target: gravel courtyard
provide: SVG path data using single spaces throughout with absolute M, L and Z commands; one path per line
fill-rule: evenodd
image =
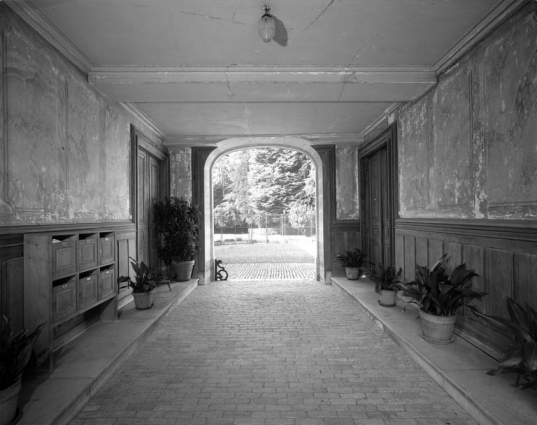
M 228 280 L 233 281 L 237 280 L 282 279 L 290 280 L 299 279 L 315 279 L 315 243 L 309 240 L 304 239 L 287 243 L 264 243 L 219 245 L 215 246 L 215 258 L 222 261 L 222 265 L 228 273 Z

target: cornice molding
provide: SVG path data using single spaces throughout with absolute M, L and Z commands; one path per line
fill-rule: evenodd
M 137 119 L 145 126 L 149 128 L 154 134 L 162 140 L 164 140 L 166 136 L 160 129 L 154 121 L 150 118 L 134 104 L 132 103 L 121 102 L 121 104 L 126 111 L 132 115 Z
M 29 25 L 79 69 L 86 74 L 92 69 L 93 63 L 44 16 L 34 5 L 27 0 L 5 0 L 4 2 Z
M 275 67 L 233 67 L 229 68 L 221 67 L 196 68 L 172 67 L 95 67 L 88 73 L 89 84 L 184 84 L 209 83 L 234 84 L 265 83 L 333 83 L 358 84 L 362 83 L 425 84 L 435 85 L 437 81 L 435 71 L 426 67 L 419 68 L 385 67 L 309 67 L 303 68 L 279 66 Z
M 306 140 L 312 145 L 333 144 L 359 144 L 363 142 L 363 136 L 359 134 L 299 134 L 276 136 L 272 135 L 238 135 L 216 136 L 205 135 L 195 136 L 195 135 L 176 137 L 169 137 L 165 139 L 164 146 L 170 147 L 177 146 L 216 146 L 217 143 L 230 139 L 279 139 L 289 137 Z
M 432 67 L 438 75 L 442 73 L 451 67 L 474 47 L 491 33 L 495 29 L 521 8 L 531 1 L 525 0 L 503 0 L 486 16 L 477 24 L 456 44 L 438 61 Z

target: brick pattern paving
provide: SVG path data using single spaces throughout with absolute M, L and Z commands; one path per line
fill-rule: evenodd
M 244 263 L 242 264 L 228 264 L 224 266 L 228 274 L 228 280 L 232 281 L 241 280 L 264 280 L 277 279 L 292 280 L 315 279 L 315 265 L 312 263 Z
M 475 425 L 474 421 L 399 347 L 374 324 L 354 301 L 332 286 L 313 281 L 217 282 L 199 287 L 164 319 L 145 343 L 114 375 L 101 391 L 94 396 L 70 425 L 119 425 L 123 424 L 184 425 L 417 425 Z

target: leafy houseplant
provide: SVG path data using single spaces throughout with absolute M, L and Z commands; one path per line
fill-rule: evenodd
M 340 262 L 345 269 L 347 279 L 352 280 L 357 280 L 362 274 L 362 267 L 365 261 L 367 254 L 362 252 L 360 249 L 356 248 L 352 250 L 346 250 L 344 253 L 336 255 L 335 259 Z
M 490 324 L 492 328 L 509 335 L 512 341 L 511 346 L 507 349 L 501 362 L 498 368 L 488 371 L 487 374 L 492 375 L 511 373 L 515 373 L 517 376 L 514 386 L 520 389 L 537 388 L 537 311 L 526 303 L 524 307 L 509 297 L 506 297 L 506 304 L 510 319 L 492 315 L 487 315 L 480 312 L 473 306 L 467 306 L 474 314 L 483 319 Z M 526 382 L 520 383 L 521 378 Z
M 10 424 L 15 416 L 18 402 L 18 398 L 21 386 L 21 377 L 28 365 L 32 354 L 34 344 L 40 334 L 45 323 L 38 326 L 30 335 L 27 330 L 23 330 L 15 334 L 11 326 L 9 319 L 3 316 L 0 323 L 0 425 Z
M 465 264 L 457 265 L 448 276 L 446 254 L 430 270 L 425 266 L 416 265 L 415 281 L 402 285 L 403 294 L 410 297 L 409 303 L 416 304 L 420 309 L 420 316 L 422 320 L 422 336 L 428 341 L 433 343 L 444 344 L 451 342 L 451 336 L 456 320 L 456 313 L 463 307 L 475 299 L 481 299 L 486 293 L 479 291 L 475 291 L 471 289 L 473 278 L 479 276 L 472 270 L 468 270 Z
M 400 285 L 402 274 L 402 268 L 396 269 L 394 265 L 385 266 L 379 262 L 376 266 L 372 266 L 370 277 L 375 283 L 375 291 L 380 295 L 379 304 L 386 307 L 396 306 L 396 297 L 397 291 L 403 287 Z
M 139 262 L 131 257 L 129 257 L 131 261 L 131 265 L 135 273 L 135 279 L 133 280 L 128 276 L 122 276 L 117 279 L 119 284 L 126 282 L 127 284 L 119 288 L 123 288 L 127 287 L 132 289 L 136 308 L 139 309 L 147 309 L 152 307 L 152 291 L 161 283 L 166 283 L 171 292 L 171 289 L 169 282 L 162 274 L 166 267 L 160 267 L 156 269 L 150 269 L 143 261 L 139 263 Z
M 195 258 L 199 250 L 199 224 L 201 212 L 198 206 L 187 201 L 182 198 L 171 197 L 154 203 L 154 222 L 156 230 L 161 236 L 161 241 L 158 251 L 159 258 L 168 266 L 174 263 L 187 263 L 179 268 L 185 268 L 184 274 L 177 277 L 177 270 L 175 274 L 177 279 L 181 281 L 189 280 L 191 276 Z

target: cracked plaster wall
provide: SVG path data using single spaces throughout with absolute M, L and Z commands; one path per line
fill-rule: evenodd
M 356 165 L 358 162 L 358 153 L 357 144 L 343 144 L 341 145 L 336 145 L 336 216 L 337 220 L 357 220 L 359 217 L 359 203 L 358 180 L 358 168 Z
M 4 42 L 0 47 L 0 54 L 5 65 L 0 71 L 0 128 L 0 226 L 27 224 L 44 224 L 78 222 L 125 221 L 130 220 L 130 122 L 143 131 L 150 132 L 142 123 L 133 122 L 119 105 L 110 105 L 87 84 L 85 77 L 6 8 L 1 5 L 0 29 Z
M 192 182 L 191 159 L 191 147 L 176 147 L 171 148 L 170 159 L 170 190 L 171 196 L 183 198 L 191 202 L 192 198 Z
M 399 111 L 399 165 L 400 217 L 408 218 L 536 219 L 537 215 L 537 24 L 535 8 L 531 6 L 512 19 L 440 77 L 437 87 L 416 102 L 404 105 Z

